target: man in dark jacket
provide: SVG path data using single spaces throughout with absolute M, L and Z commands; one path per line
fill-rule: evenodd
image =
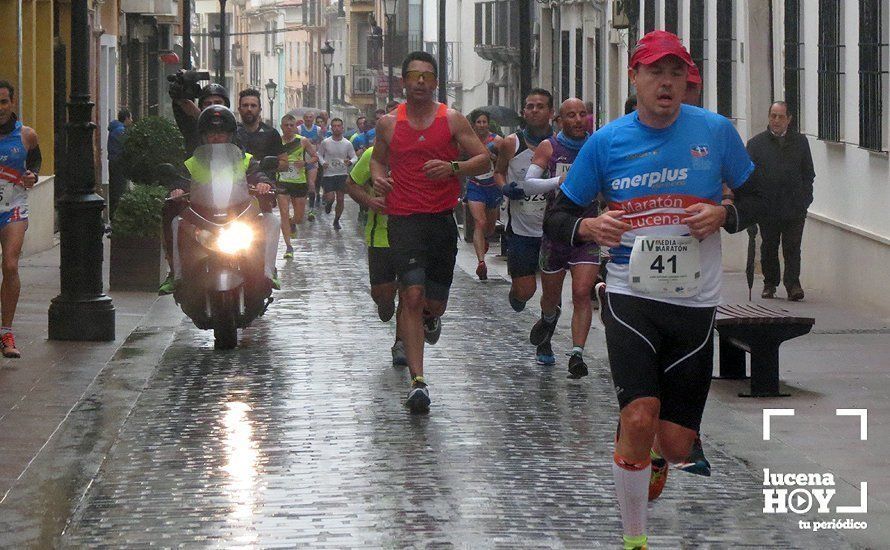
M 118 113 L 117 118 L 110 123 L 108 129 L 107 152 L 109 171 L 109 219 L 113 215 L 126 186 L 126 171 L 122 159 L 124 138 L 126 129 L 132 125 L 133 121 L 130 111 L 123 107 Z
M 778 250 L 781 241 L 784 260 L 784 283 L 789 301 L 800 301 L 805 297 L 800 282 L 801 244 L 807 210 L 813 199 L 813 183 L 815 175 L 811 153 L 806 137 L 789 128 L 791 121 L 786 102 L 777 101 L 770 107 L 768 129 L 748 140 L 747 147 L 750 156 L 762 174 L 762 191 L 771 206 L 769 219 L 765 219 L 759 223 L 762 236 L 761 262 L 764 281 L 763 298 L 773 298 L 780 281 Z

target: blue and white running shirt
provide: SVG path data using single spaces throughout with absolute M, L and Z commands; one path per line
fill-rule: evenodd
M 577 205 L 588 206 L 601 192 L 611 210 L 625 210 L 624 219 L 634 227 L 622 236 L 621 246 L 610 249 L 612 260 L 608 265 L 608 291 L 654 299 L 665 302 L 694 307 L 712 307 L 720 303 L 721 257 L 720 231 L 700 242 L 701 274 L 701 290 L 698 295 L 687 298 L 653 298 L 631 289 L 628 280 L 628 266 L 631 250 L 637 236 L 655 237 L 689 235 L 689 228 L 683 222 L 689 216 L 684 209 L 696 203 L 719 204 L 722 196 L 722 181 L 734 189 L 746 182 L 755 168 L 732 122 L 722 116 L 697 107 L 682 105 L 680 115 L 669 128 L 656 129 L 643 125 L 635 112 L 613 121 L 593 134 L 581 150 L 561 187 L 562 192 Z

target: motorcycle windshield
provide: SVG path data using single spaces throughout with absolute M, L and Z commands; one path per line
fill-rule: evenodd
M 228 210 L 232 207 L 250 201 L 250 197 L 246 177 L 247 162 L 241 149 L 230 143 L 223 144 L 205 144 L 196 149 L 192 158 L 187 163 L 192 180 L 190 199 L 192 206 L 203 210 L 219 212 Z

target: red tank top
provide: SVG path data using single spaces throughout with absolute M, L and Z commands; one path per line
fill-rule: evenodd
M 447 105 L 439 104 L 435 119 L 429 127 L 423 130 L 416 130 L 411 127 L 407 117 L 406 104 L 401 104 L 396 111 L 397 121 L 389 147 L 390 165 L 391 174 L 394 181 L 393 190 L 386 196 L 387 214 L 401 216 L 419 213 L 437 213 L 452 209 L 457 205 L 460 193 L 460 183 L 455 175 L 443 180 L 429 180 L 423 172 L 423 166 L 428 160 L 437 159 L 450 162 L 458 160 L 459 150 L 453 141 L 447 118 Z

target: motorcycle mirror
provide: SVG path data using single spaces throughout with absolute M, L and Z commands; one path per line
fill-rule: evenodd
M 278 158 L 274 156 L 267 156 L 263 158 L 260 164 L 260 169 L 263 171 L 273 171 L 277 169 L 278 163 Z
M 178 179 L 181 177 L 179 173 L 175 167 L 171 164 L 167 163 L 162 163 L 164 164 L 159 164 L 156 168 L 156 172 L 160 180 L 161 179 Z

